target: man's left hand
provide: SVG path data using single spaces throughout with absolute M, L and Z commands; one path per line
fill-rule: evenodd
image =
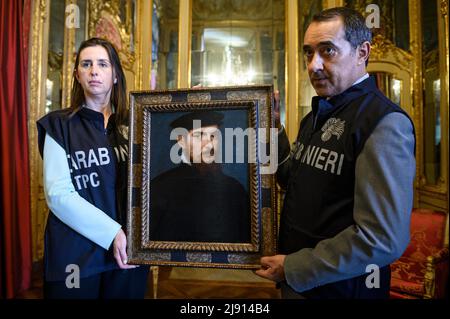
M 274 256 L 262 257 L 260 261 L 261 263 L 261 269 L 255 271 L 256 274 L 264 278 L 271 280 L 275 282 L 280 282 L 285 280 L 284 263 L 286 255 L 276 255 Z

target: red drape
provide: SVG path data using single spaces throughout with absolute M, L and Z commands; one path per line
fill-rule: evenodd
M 29 175 L 27 121 L 27 51 L 28 45 L 24 45 L 28 40 L 28 34 L 25 40 L 23 34 L 25 21 L 26 26 L 25 30 L 29 30 L 30 13 L 29 1 L 19 0 L 0 1 L 0 129 L 1 133 L 0 144 L 0 262 L 0 291 L 1 297 L 12 298 L 20 291 L 28 288 L 30 284 L 32 260 L 31 255 L 31 225 Z

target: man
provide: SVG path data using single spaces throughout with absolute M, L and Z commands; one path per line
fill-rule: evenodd
M 172 128 L 184 128 L 189 133 L 180 135 L 177 142 L 182 150 L 181 158 L 183 162 L 177 167 L 161 174 L 151 181 L 150 238 L 154 240 L 171 241 L 205 242 L 222 242 L 237 243 L 250 242 L 250 224 L 249 201 L 247 192 L 240 182 L 233 178 L 224 174 L 220 164 L 215 161 L 218 151 L 219 126 L 222 124 L 223 114 L 218 112 L 205 110 L 188 113 L 170 123 Z M 195 121 L 200 121 L 200 127 L 195 127 Z
M 402 255 L 409 241 L 409 225 L 413 199 L 413 181 L 415 173 L 415 140 L 413 124 L 405 112 L 389 100 L 377 89 L 374 79 L 368 76 L 366 69 L 370 51 L 371 32 L 365 25 L 364 18 L 356 11 L 346 8 L 333 8 L 315 15 L 305 34 L 303 50 L 311 82 L 317 94 L 312 101 L 312 110 L 301 122 L 298 136 L 291 152 L 284 128 L 279 133 L 279 150 L 280 158 L 277 176 L 280 185 L 287 189 L 280 222 L 279 255 L 261 258 L 262 267 L 256 274 L 280 283 L 283 298 L 388 298 L 390 285 L 390 264 Z

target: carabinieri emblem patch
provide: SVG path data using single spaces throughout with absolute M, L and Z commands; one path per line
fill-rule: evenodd
M 335 118 L 330 118 L 326 122 L 321 129 L 324 132 L 321 136 L 322 141 L 326 142 L 327 141 L 334 135 L 336 136 L 338 140 L 343 133 L 345 128 L 345 122 L 346 121 Z

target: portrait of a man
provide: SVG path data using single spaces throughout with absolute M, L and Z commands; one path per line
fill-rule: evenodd
M 216 160 L 221 146 L 220 139 L 224 116 L 223 112 L 208 110 L 200 110 L 185 113 L 170 122 L 170 129 L 183 129 L 172 144 L 179 147 L 181 160 L 176 166 L 151 177 L 150 188 L 150 240 L 159 241 L 204 242 L 241 243 L 249 242 L 251 237 L 249 208 L 250 204 L 248 190 L 238 179 L 225 173 L 221 162 Z

